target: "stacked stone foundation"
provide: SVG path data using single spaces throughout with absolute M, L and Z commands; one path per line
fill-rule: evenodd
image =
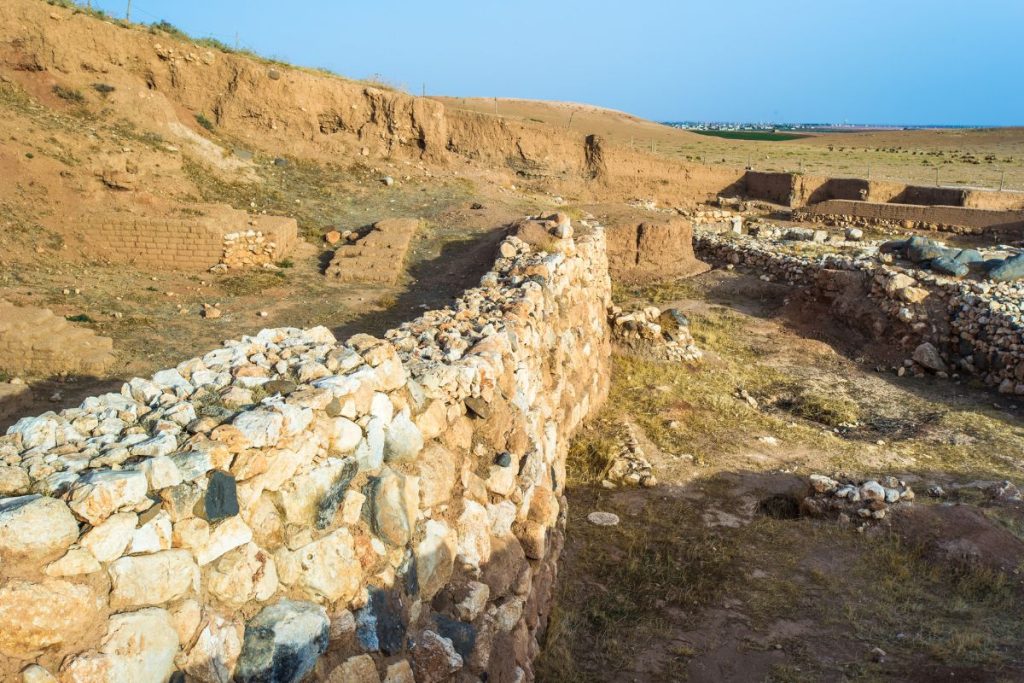
M 728 264 L 771 280 L 801 287 L 813 296 L 833 303 L 831 311 L 840 319 L 859 328 L 880 342 L 896 339 L 909 351 L 923 342 L 933 343 L 951 371 L 975 375 L 1002 393 L 1024 395 L 1024 285 L 1016 283 L 969 282 L 938 276 L 928 271 L 883 264 L 874 259 L 832 255 L 810 258 L 778 253 L 749 238 L 698 232 L 694 241 L 698 256 L 719 266 Z
M 130 380 L 119 393 L 89 398 L 78 408 L 22 419 L 0 441 L 0 680 L 163 681 L 182 671 L 188 680 L 529 681 L 551 603 L 565 521 L 565 461 L 569 436 L 608 394 L 610 341 L 606 318 L 610 289 L 603 228 L 587 225 L 543 253 L 510 236 L 493 269 L 450 307 L 431 312 L 378 338 L 361 334 L 339 343 L 325 328 L 264 330 L 144 379 Z

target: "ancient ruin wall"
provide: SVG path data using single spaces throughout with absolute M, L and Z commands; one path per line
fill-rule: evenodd
M 1024 232 L 1024 211 L 1001 211 L 949 206 L 929 206 L 910 204 L 882 203 L 840 200 L 828 200 L 804 208 L 795 213 L 796 219 L 821 222 L 841 222 L 868 226 L 913 227 L 971 234 L 991 234 L 999 238 L 1020 237 Z
M 716 264 L 731 264 L 784 283 L 803 287 L 816 297 L 830 302 L 833 315 L 878 339 L 892 339 L 903 343 L 908 355 L 924 342 L 932 343 L 941 358 L 941 366 L 928 369 L 946 372 L 964 372 L 975 375 L 1002 393 L 1024 395 L 1024 328 L 1020 324 L 1024 285 L 1017 283 L 983 283 L 954 280 L 921 270 L 881 264 L 872 259 L 860 259 L 834 254 L 817 258 L 799 257 L 778 253 L 748 240 L 701 233 L 695 236 L 695 248 L 698 256 Z
M 306 674 L 342 681 L 530 680 L 552 593 L 565 518 L 565 457 L 569 435 L 603 400 L 608 389 L 610 341 L 605 319 L 610 292 L 603 228 L 593 226 L 580 236 L 553 240 L 553 253 L 534 253 L 518 238 L 507 238 L 492 271 L 455 303 L 388 332 L 384 340 L 361 334 L 339 343 L 326 328 L 264 330 L 144 379 L 133 379 L 118 393 L 89 398 L 81 407 L 20 420 L 0 442 L 0 680 L 53 673 L 62 681 L 132 680 L 161 682 L 178 670 L 199 681 L 296 681 Z
M 88 236 L 88 248 L 91 253 L 114 262 L 127 263 L 150 269 L 205 270 L 220 263 L 236 268 L 271 263 L 284 257 L 297 241 L 297 222 L 291 218 L 272 216 L 252 216 L 226 206 L 216 206 L 208 208 L 208 214 L 181 218 L 167 218 L 142 215 L 106 216 L 94 219 L 86 217 L 77 223 Z

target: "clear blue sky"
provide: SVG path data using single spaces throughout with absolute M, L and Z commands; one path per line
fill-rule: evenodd
M 150 23 L 163 18 L 195 36 L 211 36 L 269 56 L 358 78 L 375 75 L 417 94 L 425 82 L 428 94 L 517 97 L 585 102 L 620 109 L 658 120 L 799 121 L 922 124 L 1024 125 L 1024 0 L 624 0 L 617 2 L 598 0 L 327 0 L 282 2 L 278 0 L 133 0 L 133 20 Z M 94 6 L 123 17 L 127 0 L 94 0 Z

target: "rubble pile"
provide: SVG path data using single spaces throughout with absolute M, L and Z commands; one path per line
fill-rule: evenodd
M 674 362 L 691 362 L 699 359 L 704 355 L 697 346 L 690 332 L 688 318 L 678 309 L 668 309 L 662 311 L 656 307 L 651 306 L 625 313 L 619 306 L 611 306 L 608 316 L 614 341 L 632 353 L 653 359 Z

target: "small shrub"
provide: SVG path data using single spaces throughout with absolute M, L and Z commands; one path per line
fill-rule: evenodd
M 188 35 L 171 23 L 165 20 L 160 21 L 150 25 L 151 32 L 156 31 L 160 31 L 180 39 L 188 40 Z
M 71 322 L 82 323 L 91 323 L 95 322 L 91 317 L 86 314 L 77 314 L 70 316 L 66 316 L 66 320 Z
M 198 113 L 195 117 L 197 123 L 208 131 L 213 132 L 215 127 L 213 122 L 208 119 L 203 113 Z
M 854 424 L 858 422 L 860 417 L 860 412 L 856 403 L 844 397 L 817 393 L 808 391 L 803 393 L 795 399 L 794 412 L 801 417 L 832 427 L 836 427 L 846 424 Z
M 281 260 L 276 263 L 277 267 L 285 269 L 294 267 L 294 261 L 290 258 L 286 258 Z
M 235 50 L 218 39 L 211 37 L 206 37 L 194 40 L 194 43 L 199 46 L 215 49 L 227 53 L 234 53 Z
M 93 89 L 104 97 L 105 97 L 116 90 L 114 86 L 104 83 L 94 83 L 92 86 Z
M 54 85 L 52 89 L 53 93 L 63 100 L 77 104 L 82 104 L 86 100 L 79 90 L 67 88 L 59 85 Z

